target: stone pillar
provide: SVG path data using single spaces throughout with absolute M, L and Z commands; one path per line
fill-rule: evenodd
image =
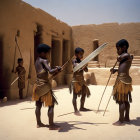
M 62 46 L 62 40 L 57 38 L 53 38 L 52 40 L 52 44 L 51 47 L 52 45 L 51 54 L 51 65 L 52 67 L 57 66 L 62 66 L 62 48 L 63 44 Z M 59 74 L 55 79 L 58 85 L 64 84 L 63 83 L 62 74 Z
M 68 40 L 63 40 L 63 65 L 65 63 L 70 59 L 71 55 L 71 42 Z M 72 71 L 71 62 L 69 62 L 66 66 L 63 72 L 64 85 L 65 84 L 69 84 L 71 80 Z
M 57 56 L 58 61 L 58 65 L 61 66 L 62 66 L 62 58 L 63 54 L 62 50 L 63 48 L 63 44 L 62 40 L 59 40 L 59 48 L 56 50 L 59 50 L 55 53 L 58 53 L 58 58 Z M 62 85 L 64 83 L 63 78 L 63 74 L 61 73 L 57 76 L 56 80 L 58 84 L 58 85 Z
M 99 40 L 98 39 L 94 39 L 93 42 L 93 51 L 97 49 L 99 46 Z M 97 56 L 92 60 L 94 61 L 98 61 L 98 56 Z

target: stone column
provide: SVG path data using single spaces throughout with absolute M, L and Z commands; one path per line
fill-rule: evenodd
M 93 51 L 97 49 L 99 46 L 99 40 L 98 39 L 94 39 L 93 42 Z M 92 60 L 94 61 L 98 61 L 98 56 L 97 56 Z
M 64 84 L 65 84 L 69 85 L 72 79 L 72 74 L 73 76 L 72 71 L 72 61 L 70 61 L 67 65 L 64 75 Z M 67 51 L 66 56 L 67 54 L 67 60 L 71 59 L 72 55 L 71 57 L 71 42 L 69 41 L 67 41 Z
M 62 66 L 62 62 L 63 50 L 62 52 L 63 48 L 63 44 L 62 40 L 59 40 L 59 46 L 56 47 L 60 47 L 56 50 L 59 50 L 55 53 L 58 53 L 58 57 L 55 59 L 57 59 L 57 63 L 59 63 L 56 65 Z M 63 78 L 63 74 L 61 73 L 57 76 L 56 80 L 58 84 L 58 85 L 62 85 L 64 82 Z

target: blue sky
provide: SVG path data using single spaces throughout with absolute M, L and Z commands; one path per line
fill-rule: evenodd
M 49 13 L 59 19 L 65 22 L 70 25 L 74 25 L 91 24 L 98 24 L 114 22 L 122 23 L 131 22 L 140 22 L 140 0 L 22 0 L 28 3 L 37 8 L 39 8 Z

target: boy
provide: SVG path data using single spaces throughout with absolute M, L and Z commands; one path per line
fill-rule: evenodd
M 48 78 L 48 73 L 53 74 L 54 74 L 58 73 L 61 69 L 61 67 L 57 67 L 53 69 L 50 68 L 48 59 L 49 57 L 50 52 L 51 48 L 48 45 L 44 44 L 40 44 L 37 49 L 38 55 L 38 57 L 35 63 L 35 67 L 37 75 L 37 79 L 33 89 L 33 94 L 32 98 L 35 102 L 36 100 L 36 109 L 35 111 L 37 123 L 37 128 L 41 127 L 45 127 L 46 126 L 42 123 L 40 118 L 41 114 L 41 109 L 43 102 L 44 104 L 44 106 L 48 106 L 49 107 L 48 111 L 49 123 L 49 129 L 52 130 L 58 130 L 60 127 L 54 124 L 53 120 L 54 116 L 54 105 L 58 103 L 57 102 L 55 98 L 52 90 L 51 83 Z
M 18 67 L 17 65 L 15 73 L 18 73 L 18 78 L 19 76 L 18 81 L 19 94 L 19 98 L 22 99 L 23 99 L 23 90 L 25 87 L 25 75 L 26 71 L 24 67 L 23 66 L 23 59 L 22 58 L 18 58 L 17 63 L 18 61 Z
M 89 109 L 84 108 L 84 105 L 86 96 L 88 97 L 90 96 L 90 92 L 88 87 L 87 86 L 85 82 L 83 74 L 85 72 L 83 71 L 88 72 L 88 69 L 86 65 L 85 67 L 84 67 L 78 71 L 74 73 L 73 74 L 73 79 L 70 87 L 70 91 L 71 93 L 73 89 L 73 99 L 72 101 L 74 109 L 74 114 L 76 115 L 80 115 L 80 114 L 77 108 L 77 96 L 81 96 L 81 102 L 80 111 L 89 111 Z M 78 47 L 78 48 L 75 49 L 75 54 L 76 58 L 72 61 L 73 67 L 73 68 L 78 65 L 81 61 L 81 58 L 82 60 L 84 54 L 84 50 L 83 49 Z
M 113 124 L 115 125 L 122 125 L 124 121 L 130 122 L 129 114 L 130 106 L 129 102 L 132 102 L 131 94 L 132 88 L 132 80 L 130 76 L 129 75 L 129 69 L 130 69 L 133 57 L 127 51 L 129 47 L 129 43 L 124 38 L 116 43 L 116 46 L 117 52 L 119 56 L 117 59 L 119 63 L 119 68 L 117 69 L 111 69 L 111 71 L 114 75 L 115 72 L 118 72 L 118 75 L 115 84 L 113 88 L 113 97 L 117 104 L 118 102 L 119 106 L 119 121 Z M 125 112 L 125 116 L 124 114 Z

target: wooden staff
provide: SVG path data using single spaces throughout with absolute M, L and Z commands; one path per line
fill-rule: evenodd
M 15 66 L 16 53 L 16 49 L 17 47 L 20 54 L 20 57 L 23 58 L 22 55 L 20 48 L 17 41 L 17 36 L 19 35 L 15 35 L 15 44 L 16 42 L 15 46 L 14 59 L 13 67 L 12 72 L 14 72 Z M 18 34 L 18 33 L 17 32 L 17 34 Z
M 66 116 L 65 115 L 73 114 L 75 112 L 71 112 L 69 113 L 63 114 L 56 117 Z
M 21 58 L 23 58 L 22 55 L 20 48 L 17 41 L 17 34 L 15 37 L 15 41 L 20 54 Z
M 59 73 L 63 71 L 64 67 L 72 60 L 74 56 L 67 61 L 65 62 L 67 63 L 63 64 L 61 68 L 63 69 L 58 73 L 54 74 L 51 76 L 50 76 L 49 80 L 51 80 L 55 78 L 57 76 L 58 76 Z
M 104 111 L 103 116 L 104 116 L 108 106 L 111 98 L 112 97 L 112 93 L 109 99 L 106 107 Z
M 11 87 L 19 78 L 20 77 L 16 77 L 16 80 L 15 78 L 11 84 Z
M 98 112 L 103 98 L 104 94 L 109 83 L 110 79 L 112 75 L 112 72 L 109 77 L 106 85 L 102 95 L 98 106 L 97 112 Z M 117 60 L 113 67 L 113 69 L 114 69 L 117 63 Z
M 15 65 L 16 53 L 16 48 L 17 48 L 15 44 L 15 49 L 14 56 L 14 60 L 12 72 L 16 71 L 15 70 Z
M 29 86 L 30 82 L 29 84 L 29 79 L 31 79 L 31 65 L 32 61 L 31 54 L 31 47 L 30 50 L 30 59 L 29 66 L 28 79 L 27 89 L 26 98 L 27 98 L 29 91 Z

